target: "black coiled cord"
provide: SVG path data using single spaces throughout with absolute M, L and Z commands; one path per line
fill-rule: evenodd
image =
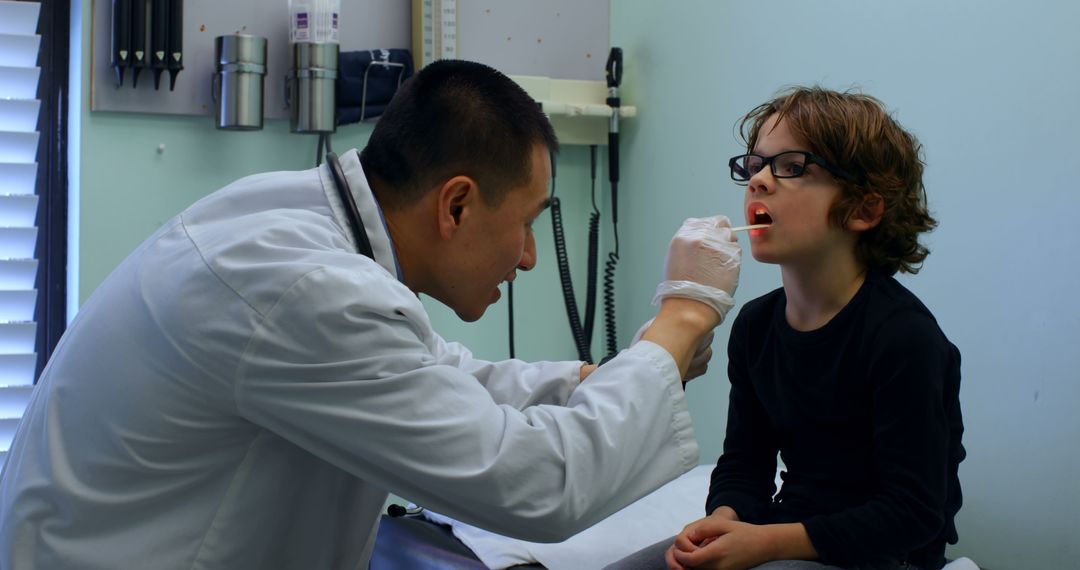
M 588 339 L 590 345 L 593 338 L 593 333 L 596 308 L 597 284 L 597 272 L 599 249 L 599 229 L 600 215 L 598 210 L 596 210 L 594 201 L 594 211 L 589 218 L 587 284 L 586 311 L 583 329 L 585 338 Z
M 614 251 L 609 252 L 607 262 L 605 263 L 603 289 L 604 309 L 607 353 L 606 358 L 614 357 L 618 350 L 618 346 L 616 333 L 614 280 L 616 267 L 619 259 L 619 241 L 617 223 L 613 222 L 614 246 Z M 617 184 L 613 182 L 613 188 Z
M 578 353 L 579 359 L 588 362 L 592 362 L 590 343 L 586 335 L 580 319 L 571 277 L 561 214 L 561 206 L 559 198 L 553 197 L 550 204 L 555 251 L 567 316 Z

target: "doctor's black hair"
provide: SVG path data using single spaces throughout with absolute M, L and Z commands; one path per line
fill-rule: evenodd
M 485 203 L 493 207 L 499 205 L 510 189 L 527 185 L 532 172 L 532 152 L 535 144 L 543 144 L 552 154 L 558 150 L 558 143 L 552 126 L 535 101 L 515 82 L 497 70 L 479 63 L 461 60 L 441 60 L 429 64 L 402 85 L 377 123 L 360 157 L 365 173 L 382 183 L 377 196 L 384 208 L 394 209 L 416 202 L 434 187 L 454 176 L 465 175 L 476 180 Z

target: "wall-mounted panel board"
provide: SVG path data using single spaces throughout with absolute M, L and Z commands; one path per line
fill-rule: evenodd
M 110 20 L 111 1 L 93 0 L 92 66 L 91 73 L 91 110 L 198 115 L 212 116 L 213 108 L 211 89 L 214 70 L 214 41 L 217 36 L 240 33 L 265 37 L 268 41 L 267 71 L 264 87 L 265 113 L 267 118 L 287 118 L 284 93 L 286 75 L 289 65 L 288 18 L 288 0 L 185 0 L 183 17 L 184 48 L 183 57 L 185 69 L 179 73 L 174 92 L 168 89 L 168 72 L 162 73 L 161 89 L 155 90 L 152 70 L 143 70 L 139 76 L 137 89 L 132 87 L 131 70 L 126 71 L 123 86 L 116 87 L 116 75 L 110 65 Z M 411 10 L 408 3 L 400 0 L 343 0 L 341 9 L 339 38 L 342 51 L 387 48 L 408 48 Z
M 93 0 L 91 103 L 92 111 L 118 111 L 212 116 L 213 110 L 212 90 L 214 37 L 235 33 L 249 34 L 268 38 L 268 58 L 264 89 L 265 116 L 274 120 L 288 117 L 283 88 L 289 65 L 288 0 L 184 0 L 184 70 L 179 73 L 174 92 L 168 89 L 168 71 L 162 74 L 161 87 L 155 91 L 152 70 L 142 70 L 136 88 L 132 88 L 131 71 L 126 71 L 123 86 L 116 87 L 116 75 L 110 64 L 110 0 Z M 508 74 L 543 76 L 564 79 L 603 80 L 609 41 L 609 0 L 549 0 L 542 2 L 523 0 L 458 0 L 458 56 L 490 65 Z M 387 48 L 411 48 L 412 3 L 402 0 L 342 0 L 340 20 L 341 51 Z

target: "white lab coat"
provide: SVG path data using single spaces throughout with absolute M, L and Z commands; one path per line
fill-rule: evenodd
M 557 541 L 594 523 L 697 465 L 698 449 L 674 360 L 656 344 L 640 342 L 578 384 L 580 362 L 484 362 L 435 334 L 419 299 L 396 278 L 392 247 L 355 151 L 341 158 L 378 261 L 356 254 L 328 168 L 250 176 L 210 195 L 164 225 L 113 272 L 85 304 L 44 373 L 18 431 L 0 482 L 0 568 L 365 569 L 388 490 L 468 523 L 527 540 Z

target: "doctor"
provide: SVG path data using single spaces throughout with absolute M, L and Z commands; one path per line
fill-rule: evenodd
M 472 322 L 500 297 L 496 287 L 537 263 L 531 224 L 546 209 L 555 135 L 533 101 L 512 80 L 481 64 L 448 60 L 430 65 L 405 84 L 376 127 L 364 152 L 347 151 L 340 161 L 348 193 L 342 201 L 329 168 L 253 175 L 206 197 L 167 223 L 118 266 L 84 305 L 46 369 L 18 431 L 0 481 L 0 568 L 277 568 L 366 568 L 381 509 L 389 490 L 473 525 L 529 540 L 556 541 L 578 532 L 697 465 L 698 451 L 681 383 L 697 348 L 721 321 L 737 282 L 739 251 L 723 219 L 689 220 L 671 241 L 658 316 L 639 341 L 599 369 L 579 362 L 484 362 L 434 332 L 417 294 L 428 294 Z M 363 255 L 349 224 L 349 196 L 357 204 L 373 259 Z

